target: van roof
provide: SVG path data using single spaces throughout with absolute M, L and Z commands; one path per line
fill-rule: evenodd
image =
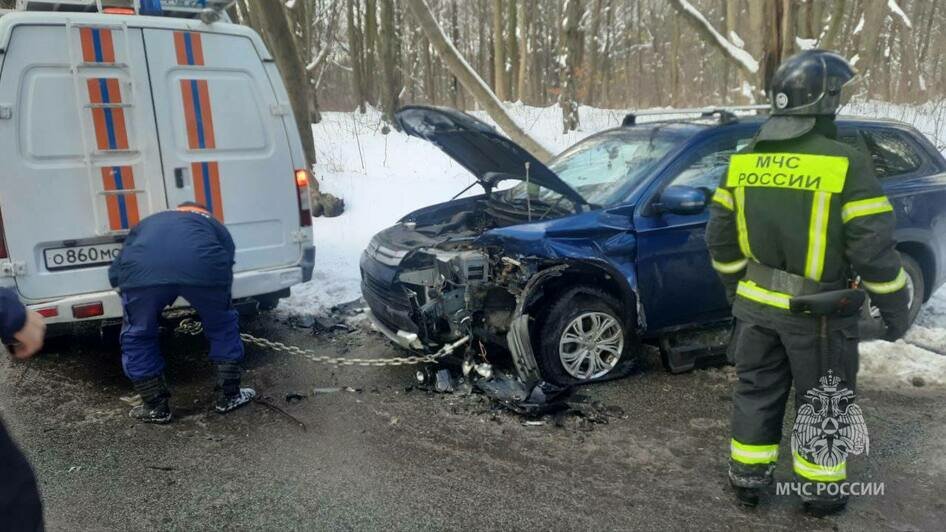
M 262 61 L 272 61 L 273 59 L 259 35 L 248 27 L 232 23 L 218 22 L 208 25 L 199 20 L 173 17 L 159 17 L 135 15 L 117 15 L 94 13 L 66 12 L 28 12 L 14 11 L 0 15 L 0 54 L 8 48 L 14 27 L 28 25 L 41 25 L 60 26 L 70 23 L 78 25 L 125 26 L 129 28 L 144 28 L 203 32 L 238 36 L 250 39 Z

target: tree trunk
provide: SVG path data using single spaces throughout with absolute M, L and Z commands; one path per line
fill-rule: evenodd
M 591 14 L 589 65 L 586 82 L 587 88 L 585 100 L 587 105 L 597 105 L 597 97 L 596 84 L 598 72 L 600 68 L 601 53 L 600 46 L 601 16 L 603 8 L 603 0 L 595 0 Z
M 347 16 L 349 48 L 349 54 L 352 71 L 352 76 L 353 94 L 357 108 L 362 113 L 366 113 L 365 103 L 366 99 L 365 94 L 366 93 L 363 76 L 363 59 L 362 48 L 363 38 L 358 25 L 358 20 L 360 16 L 358 12 L 360 8 L 358 0 L 347 0 Z
M 399 105 L 399 95 L 401 88 L 396 72 L 396 66 L 398 62 L 398 58 L 395 53 L 398 36 L 395 30 L 394 15 L 394 0 L 380 0 L 380 49 L 382 82 L 380 87 L 381 95 L 382 119 L 397 128 L 394 118 L 394 114 Z
M 680 67 L 681 43 L 681 26 L 679 17 L 673 16 L 671 22 L 671 41 L 669 58 L 670 66 L 671 107 L 680 107 L 682 103 Z
M 577 73 L 580 50 L 583 38 L 580 28 L 580 21 L 582 14 L 581 0 L 565 0 L 562 27 L 561 51 L 560 56 L 565 61 L 560 65 L 561 89 L 559 102 L 563 115 L 563 126 L 564 132 L 576 130 L 579 125 L 579 118 L 577 96 Z
M 378 32 L 377 23 L 377 7 L 376 0 L 365 0 L 364 26 L 363 73 L 365 94 L 365 98 L 368 103 L 374 104 L 376 101 L 377 90 L 376 75 L 377 69 L 376 64 Z
M 864 10 L 864 24 L 858 36 L 857 54 L 860 60 L 855 65 L 860 72 L 863 82 L 867 83 L 869 91 L 876 90 L 876 85 L 871 78 L 873 77 L 871 71 L 880 55 L 881 49 L 886 39 L 883 38 L 882 32 L 888 8 L 885 1 L 870 1 L 865 3 Z
M 314 143 L 311 129 L 308 90 L 308 77 L 293 38 L 284 9 L 284 4 L 279 0 L 262 0 L 258 15 L 269 41 L 270 48 L 285 83 L 307 161 L 307 167 L 316 162 Z
M 531 137 L 510 117 L 497 97 L 469 65 L 446 35 L 438 24 L 425 0 L 405 0 L 430 41 L 450 70 L 458 79 L 463 86 L 486 111 L 489 115 L 510 138 L 514 142 L 519 144 L 539 160 L 545 162 L 551 159 L 552 154 Z
M 528 103 L 532 103 L 531 97 L 529 93 L 528 77 L 530 72 L 529 63 L 532 56 L 533 45 L 532 34 L 532 24 L 531 20 L 534 15 L 534 0 L 519 0 L 517 17 L 518 33 L 521 40 L 519 44 L 519 50 L 517 82 L 516 93 L 519 100 Z
M 831 11 L 829 24 L 820 46 L 828 50 L 835 50 L 839 43 L 838 41 L 843 21 L 844 21 L 845 0 L 834 0 Z
M 517 8 L 516 1 L 509 0 L 506 5 L 507 7 L 507 17 L 506 21 L 507 27 L 507 40 L 505 50 L 508 59 L 506 64 L 508 89 L 507 94 L 510 100 L 515 101 L 522 97 L 516 93 L 518 86 L 519 62 L 519 41 L 517 37 Z
M 899 34 L 900 50 L 900 71 L 896 97 L 896 101 L 903 103 L 915 101 L 920 91 L 918 85 L 919 71 L 917 65 L 917 50 L 914 38 L 914 29 L 912 25 L 907 25 L 899 16 L 893 16 L 893 20 Z M 900 0 L 899 4 L 901 8 L 905 7 L 905 2 Z
M 504 5 L 502 0 L 493 0 L 492 4 L 493 12 L 493 33 L 492 37 L 493 41 L 493 67 L 495 84 L 494 85 L 496 95 L 500 101 L 508 101 L 508 96 L 507 90 L 508 86 L 508 80 L 506 74 L 506 62 L 504 32 L 503 9 Z

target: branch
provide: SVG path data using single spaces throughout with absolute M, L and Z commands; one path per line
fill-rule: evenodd
M 696 31 L 725 55 L 735 62 L 738 67 L 750 76 L 759 73 L 759 64 L 749 52 L 737 46 L 717 31 L 701 13 L 686 0 L 671 0 L 671 4 L 676 11 L 687 20 Z

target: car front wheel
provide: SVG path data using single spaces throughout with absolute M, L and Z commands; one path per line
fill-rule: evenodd
M 584 383 L 622 376 L 631 365 L 632 342 L 620 310 L 622 306 L 607 293 L 595 288 L 577 287 L 566 291 L 552 306 L 539 325 L 539 339 L 536 359 L 545 379 L 556 384 L 567 385 Z

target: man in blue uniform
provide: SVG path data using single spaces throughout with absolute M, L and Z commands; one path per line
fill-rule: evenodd
M 9 436 L 1 422 L 0 425 L 0 528 L 7 530 L 43 530 L 42 506 L 34 474 L 28 461 Z M 24 308 L 14 293 L 8 290 L 0 290 L 0 336 L 5 344 L 16 344 L 13 354 L 16 358 L 27 359 L 42 348 L 45 331 L 45 325 L 41 316 Z
M 170 394 L 163 374 L 164 361 L 159 351 L 159 316 L 166 307 L 182 296 L 198 312 L 210 345 L 210 358 L 216 367 L 215 408 L 218 413 L 226 413 L 251 401 L 256 395 L 252 388 L 240 388 L 241 368 L 244 352 L 239 333 L 238 316 L 231 301 L 235 247 L 228 230 L 202 206 L 194 203 L 184 203 L 175 210 L 158 213 L 144 219 L 128 234 L 121 253 L 108 271 L 111 285 L 120 288 L 125 317 L 121 335 L 123 368 L 144 402 L 128 413 L 132 418 L 151 423 L 168 423 L 172 416 L 169 404 Z

